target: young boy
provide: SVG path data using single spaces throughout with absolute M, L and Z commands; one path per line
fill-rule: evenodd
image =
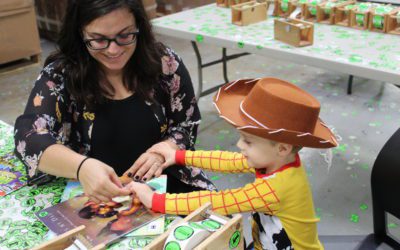
M 242 153 L 214 151 L 177 151 L 166 144 L 153 147 L 149 151 L 158 153 L 166 158 L 161 170 L 172 164 L 191 165 L 212 171 L 226 172 L 230 173 L 249 172 L 255 173 L 255 181 L 241 188 L 218 191 L 203 191 L 180 194 L 159 194 L 142 184 L 133 182 L 128 186 L 137 195 L 144 205 L 158 212 L 170 214 L 188 214 L 207 202 L 211 202 L 214 210 L 222 214 L 229 214 L 253 211 L 253 236 L 255 249 L 324 249 L 318 238 L 316 224 L 318 220 L 315 214 L 312 197 L 305 170 L 301 163 L 298 152 L 303 147 L 326 148 L 338 146 L 333 134 L 319 118 L 320 104 L 314 97 L 293 84 L 274 78 L 265 78 L 250 80 L 240 80 L 227 84 L 221 88 L 214 99 L 214 103 L 221 117 L 237 128 L 241 136 L 237 144 Z

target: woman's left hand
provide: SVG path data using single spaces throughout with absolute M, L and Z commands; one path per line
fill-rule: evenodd
M 130 168 L 123 174 L 132 177 L 134 176 L 135 181 L 136 180 L 141 180 L 146 181 L 152 178 L 164 162 L 164 158 L 160 155 L 155 153 L 145 152 L 138 158 Z

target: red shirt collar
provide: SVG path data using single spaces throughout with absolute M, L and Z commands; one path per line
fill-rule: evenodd
M 295 161 L 292 162 L 285 165 L 284 165 L 278 169 L 270 173 L 265 173 L 265 168 L 256 169 L 256 178 L 261 178 L 269 176 L 275 174 L 275 173 L 283 171 L 291 167 L 299 167 L 301 166 L 301 162 L 300 158 L 298 154 L 296 154 L 295 157 Z

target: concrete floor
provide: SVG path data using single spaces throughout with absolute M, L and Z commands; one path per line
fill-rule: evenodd
M 321 218 L 319 225 L 319 235 L 365 235 L 373 232 L 370 184 L 370 175 L 373 163 L 379 151 L 387 140 L 399 127 L 400 117 L 400 90 L 393 85 L 355 77 L 352 95 L 346 95 L 347 75 L 261 56 L 249 55 L 230 62 L 228 67 L 230 80 L 241 78 L 273 76 L 293 82 L 313 94 L 322 103 L 321 118 L 332 127 L 340 138 L 340 146 L 332 150 L 333 156 L 332 166 L 329 168 L 323 157 L 328 151 L 309 149 L 303 149 L 300 154 L 306 167 L 312 188 L 317 215 Z M 22 113 L 30 90 L 41 68 L 35 65 L 0 75 L 0 119 L 12 125 L 17 116 Z M 235 145 L 238 136 L 234 129 L 218 117 L 211 101 L 212 95 L 200 98 L 199 104 L 203 119 L 200 129 L 197 144 L 198 149 L 238 150 Z M 197 67 L 195 55 L 189 42 L 161 36 L 157 38 L 174 49 L 183 59 L 192 77 L 195 89 L 197 89 Z M 209 173 L 209 177 L 215 182 L 220 189 L 241 186 L 253 180 L 249 175 L 224 175 L 216 173 Z M 222 83 L 222 65 L 217 65 L 206 69 L 204 75 L 205 88 Z M 205 62 L 215 59 L 222 53 L 220 48 L 201 44 L 200 48 Z M 400 238 L 400 221 L 389 218 L 390 230 Z M 43 59 L 54 49 L 54 44 L 42 39 Z M 251 238 L 246 215 L 245 236 L 249 242 Z M 342 247 L 326 246 L 327 249 L 346 249 Z M 381 249 L 390 249 L 383 246 Z

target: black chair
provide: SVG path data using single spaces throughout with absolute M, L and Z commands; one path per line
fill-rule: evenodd
M 319 236 L 325 246 L 326 250 L 343 250 L 358 249 L 363 250 L 376 249 L 382 245 L 387 245 L 395 249 L 400 249 L 400 242 L 388 234 L 387 219 L 387 212 L 400 220 L 400 132 L 399 128 L 385 144 L 379 153 L 376 159 L 372 170 L 371 177 L 372 202 L 373 210 L 373 219 L 374 233 L 366 237 L 360 236 Z

